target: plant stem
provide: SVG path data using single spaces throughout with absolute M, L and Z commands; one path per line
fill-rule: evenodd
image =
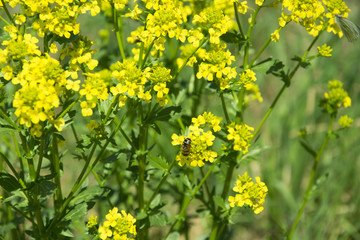
M 252 29 L 254 27 L 256 20 L 257 15 L 259 11 L 261 8 L 261 6 L 258 6 L 255 11 L 253 15 L 249 26 L 248 31 L 246 38 L 247 42 L 251 37 Z M 244 56 L 243 65 L 243 69 L 245 70 L 249 68 L 248 65 L 249 50 L 250 48 L 249 42 L 248 42 L 245 45 L 244 53 L 245 52 Z
M 230 119 L 227 111 L 227 107 L 226 106 L 224 97 L 222 92 L 221 91 L 220 96 L 222 105 L 222 109 L 223 109 L 226 121 L 227 125 L 228 124 L 230 123 Z
M 328 130 L 326 135 L 316 156 L 314 160 L 312 169 L 309 181 L 303 201 L 303 202 L 299 210 L 296 218 L 292 226 L 287 238 L 289 240 L 291 240 L 295 231 L 295 230 L 304 210 L 306 204 L 309 199 L 313 185 L 315 181 L 316 171 L 318 166 L 319 160 L 320 159 L 329 139 L 329 138 L 332 133 L 332 129 L 335 118 L 335 115 L 332 115 Z
M 235 1 L 233 4 L 235 14 L 235 18 L 240 32 L 242 38 L 244 38 L 244 34 L 242 29 L 240 21 L 239 16 L 237 9 L 237 4 Z
M 123 61 L 125 58 L 124 48 L 122 34 L 122 18 L 119 18 L 117 14 L 117 10 L 112 5 L 113 10 L 113 14 L 114 20 L 115 31 L 117 42 L 119 47 L 119 51 Z
M 182 208 L 178 216 L 184 216 L 185 214 L 185 212 L 189 204 L 196 194 L 200 188 L 201 187 L 212 172 L 217 164 L 219 163 L 221 158 L 217 158 L 213 163 L 211 167 L 206 174 L 202 179 L 200 182 L 192 192 L 190 196 L 188 197 L 184 203 L 183 202 Z M 171 226 L 167 234 L 164 239 L 166 239 L 172 231 L 178 221 L 182 220 L 178 218 L 176 218 L 174 222 Z
M 99 161 L 106 148 L 110 142 L 110 139 L 114 139 L 113 138 L 119 129 L 121 125 L 122 122 L 120 122 L 102 147 L 98 155 L 92 164 L 90 166 L 89 163 L 90 161 L 97 145 L 98 144 L 94 144 L 94 146 L 86 161 L 86 163 L 82 171 L 68 196 L 65 201 L 62 205 L 58 213 L 52 220 L 50 224 L 47 228 L 47 231 L 51 231 L 58 221 L 62 216 L 68 205 L 73 198 L 74 195 L 91 172 Z
M 166 171 L 166 172 L 162 179 L 155 190 L 154 191 L 152 195 L 148 201 L 146 206 L 145 209 L 148 209 L 156 195 L 157 195 L 161 187 L 165 182 L 170 173 L 171 169 L 172 169 L 176 162 L 176 159 L 174 159 L 167 170 Z
M 2 4 L 6 14 L 11 21 L 14 26 L 16 26 L 14 19 L 11 17 L 11 15 L 8 10 L 4 1 L 5 0 L 1 0 Z
M 185 61 L 182 65 L 178 70 L 174 76 L 173 76 L 172 80 L 177 78 L 178 74 L 181 72 L 188 62 L 189 60 L 197 51 L 199 49 L 205 44 L 206 41 L 207 43 L 208 38 L 205 38 L 200 41 L 202 42 L 200 42 L 198 47 L 187 57 Z

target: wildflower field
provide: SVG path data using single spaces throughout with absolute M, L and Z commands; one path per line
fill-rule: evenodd
M 350 22 L 360 23 L 358 0 L 182 0 L 1 0 L 0 96 L 0 239 L 59 239 L 172 240 L 311 239 L 317 240 L 360 239 L 360 159 L 359 135 L 360 66 L 360 29 Z M 345 25 L 340 27 L 339 18 Z

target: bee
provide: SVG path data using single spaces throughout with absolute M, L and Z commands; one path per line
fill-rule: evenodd
M 190 154 L 191 146 L 191 139 L 189 138 L 185 138 L 181 146 L 181 152 L 183 156 L 188 156 Z

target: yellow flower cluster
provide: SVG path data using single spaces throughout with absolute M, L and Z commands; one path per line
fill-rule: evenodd
M 235 68 L 228 67 L 236 58 L 230 54 L 232 53 L 228 50 L 225 51 L 226 45 L 224 42 L 223 44 L 215 45 L 214 49 L 210 51 L 205 53 L 203 58 L 204 62 L 199 65 L 199 70 L 196 75 L 197 78 L 205 78 L 209 81 L 213 81 L 214 77 L 218 80 L 220 85 L 220 89 L 223 90 L 230 87 L 230 81 L 235 78 L 237 74 Z
M 97 216 L 94 217 L 92 214 L 88 221 L 87 225 L 88 231 L 90 234 L 95 235 L 98 233 L 97 224 Z
M 341 116 L 338 121 L 339 124 L 341 128 L 348 128 L 350 127 L 354 120 L 346 115 L 342 116 Z
M 217 153 L 211 150 L 208 150 L 208 147 L 211 147 L 215 138 L 212 131 L 216 132 L 221 130 L 221 127 L 219 125 L 221 122 L 221 118 L 217 117 L 210 113 L 205 112 L 204 114 L 192 119 L 193 124 L 189 128 L 189 133 L 187 137 L 183 136 L 179 136 L 176 134 L 172 134 L 172 145 L 182 145 L 185 139 L 185 138 L 189 138 L 191 141 L 190 151 L 188 155 L 185 155 L 180 152 L 176 157 L 179 165 L 182 166 L 187 165 L 191 167 L 201 167 L 205 165 L 204 161 L 213 162 L 217 156 Z M 211 130 L 206 131 L 206 128 L 210 128 Z
M 176 59 L 178 67 L 181 67 L 185 62 L 188 57 L 189 59 L 186 64 L 187 65 L 193 67 L 194 63 L 197 63 L 198 61 L 197 57 L 198 58 L 205 58 L 206 50 L 202 48 L 198 49 L 194 55 L 190 57 L 191 54 L 195 51 L 197 47 L 192 44 L 187 44 L 180 47 L 181 53 L 180 58 Z M 188 40 L 188 42 L 190 38 L 189 36 Z
M 324 0 L 322 1 L 324 5 L 329 12 L 325 14 L 327 15 L 326 16 L 329 20 L 329 24 L 327 28 L 327 32 L 332 32 L 340 37 L 344 36 L 343 35 L 342 31 L 336 23 L 335 20 L 335 14 L 341 15 L 341 16 L 346 18 L 348 17 L 348 13 L 350 10 L 346 5 L 346 3 L 342 0 Z
M 125 105 L 125 102 L 128 97 L 135 98 L 135 97 L 146 101 L 151 101 L 151 95 L 150 91 L 145 91 L 145 84 L 148 80 L 146 79 L 149 69 L 145 69 L 145 71 L 143 71 L 137 67 L 134 61 L 130 60 L 125 60 L 123 63 L 117 62 L 109 67 L 112 71 L 112 76 L 120 82 L 114 87 L 110 88 L 111 93 L 115 96 L 119 94 L 120 95 L 119 100 L 119 106 L 121 107 Z
M 156 0 L 143 0 L 147 9 L 156 11 L 147 15 L 146 26 L 140 26 L 137 30 L 133 31 L 127 41 L 131 43 L 137 43 L 140 47 L 142 43 L 147 50 L 153 43 L 154 50 L 151 53 L 152 56 L 157 57 L 161 56 L 165 48 L 166 37 L 175 38 L 184 43 L 189 32 L 181 26 L 187 21 L 187 16 L 190 12 L 187 8 L 183 6 L 181 1 L 164 0 L 160 2 Z M 138 18 L 142 11 L 136 3 L 135 6 L 136 12 L 132 14 L 133 18 Z M 135 60 L 139 60 L 139 49 L 133 48 L 132 52 L 135 56 Z
M 90 121 L 86 126 L 89 130 L 94 132 L 96 138 L 102 140 L 102 139 L 106 139 L 107 135 L 104 124 L 95 123 L 97 122 L 94 120 L 90 120 Z
M 291 20 L 305 27 L 309 34 L 314 35 L 312 36 L 317 36 L 318 32 L 322 29 L 322 24 L 318 24 L 318 20 L 324 15 L 325 9 L 321 1 L 315 0 L 305 0 L 307 1 L 302 0 L 298 1 L 299 0 L 285 0 L 281 3 L 283 7 L 288 9 L 291 13 Z
M 54 109 L 59 106 L 60 101 L 59 97 L 66 88 L 65 88 L 68 83 L 66 74 L 62 69 L 60 64 L 57 60 L 53 59 L 47 55 L 44 56 L 32 58 L 29 62 L 24 62 L 23 69 L 17 76 L 12 79 L 13 84 L 20 84 L 21 88 L 15 93 L 13 104 L 16 109 L 15 115 L 19 117 L 20 124 L 24 124 L 29 127 L 36 125 L 32 133 L 36 136 L 41 136 L 41 126 L 37 124 L 48 119 L 60 132 L 65 123 L 63 119 L 54 120 Z
M 96 1 L 76 1 L 70 0 L 66 1 L 58 0 L 29 0 L 25 1 L 19 0 L 4 0 L 4 2 L 8 2 L 11 7 L 16 9 L 15 6 L 19 3 L 28 19 L 34 19 L 32 26 L 37 32 L 39 36 L 44 37 L 46 32 L 50 32 L 59 36 L 69 38 L 73 34 L 75 35 L 79 33 L 79 24 L 76 23 L 77 16 L 90 11 L 93 16 L 99 13 L 100 9 Z M 23 24 L 27 19 L 22 15 L 15 13 L 14 14 L 17 24 Z
M 230 206 L 233 207 L 237 206 L 241 207 L 246 205 L 252 208 L 255 214 L 258 214 L 263 211 L 264 207 L 263 206 L 268 189 L 264 182 L 261 182 L 260 177 L 256 177 L 256 183 L 252 182 L 252 177 L 251 179 L 248 175 L 246 171 L 242 176 L 239 175 L 237 180 L 236 185 L 232 190 L 238 193 L 234 196 L 229 196 L 228 201 L 230 202 Z
M 20 61 L 25 60 L 26 57 L 31 58 L 35 55 L 40 57 L 41 53 L 37 45 L 38 39 L 30 34 L 25 34 L 24 36 L 18 35 L 13 36 L 11 40 L 7 41 L 6 40 L 2 42 L 2 45 L 7 47 L 4 49 L 0 49 L 0 63 L 5 63 L 10 64 L 14 61 Z M 5 78 L 5 79 L 10 80 L 9 78 Z
M 76 40 L 67 45 L 66 48 L 61 49 L 60 52 L 60 58 L 62 61 L 65 57 L 69 57 L 71 58 L 69 62 L 69 70 L 67 70 L 71 73 L 71 77 L 74 79 L 78 78 L 78 76 L 77 72 L 81 69 L 81 65 L 84 64 L 91 70 L 92 70 L 97 66 L 98 62 L 97 60 L 92 59 L 92 54 L 96 51 L 90 49 L 94 43 L 85 37 L 79 36 Z
M 255 82 L 257 80 L 255 74 L 256 76 L 255 72 L 250 69 L 246 69 L 243 73 L 240 74 L 240 81 L 236 84 L 241 85 L 243 85 L 246 89 L 247 87 L 247 86 L 253 82 Z
M 317 48 L 320 55 L 326 57 L 330 57 L 332 56 L 331 53 L 333 50 L 330 46 L 326 46 L 328 45 L 326 44 L 325 44 L 320 47 L 319 45 Z
M 248 152 L 248 148 L 250 147 L 250 142 L 253 137 L 251 131 L 254 131 L 254 129 L 244 123 L 240 124 L 231 123 L 227 128 L 228 128 L 228 133 L 227 138 L 228 140 L 232 140 L 234 143 L 233 149 L 236 151 L 242 151 L 243 153 L 244 154 Z
M 210 39 L 210 43 L 215 44 L 220 44 L 220 36 L 224 34 L 232 27 L 232 23 L 231 19 L 227 16 L 223 14 L 223 12 L 219 9 L 214 8 L 212 7 L 208 7 L 201 12 L 197 15 L 194 16 L 193 23 L 198 25 L 202 30 L 209 33 Z
M 152 90 L 154 93 L 156 102 L 161 106 L 163 106 L 168 102 L 167 97 L 169 90 L 166 85 L 166 83 L 171 81 L 172 78 L 169 70 L 161 66 L 157 66 L 149 67 L 142 71 L 143 70 L 138 69 L 134 61 L 130 60 L 126 60 L 122 63 L 118 62 L 111 66 L 112 71 L 112 76 L 120 82 L 114 87 L 111 87 L 110 90 L 114 96 L 119 94 L 119 106 L 121 107 L 125 105 L 125 102 L 128 97 L 140 99 L 145 101 L 150 102 L 152 98 Z M 145 92 L 145 88 L 147 89 Z
M 263 99 L 260 92 L 259 87 L 259 86 L 253 83 L 249 83 L 251 84 L 247 84 L 246 89 L 246 93 L 245 97 L 244 102 L 247 103 L 251 100 L 258 100 L 260 102 L 264 101 L 263 100 Z
M 152 83 L 153 87 L 153 89 L 156 93 L 155 97 L 156 101 L 161 106 L 163 106 L 168 103 L 167 96 L 169 92 L 169 88 L 166 87 L 166 82 L 170 82 L 172 78 L 170 74 L 170 70 L 160 66 L 155 66 L 150 69 L 147 79 Z
M 343 88 L 343 83 L 337 80 L 333 80 L 328 83 L 328 87 L 330 91 L 324 93 L 324 97 L 325 98 L 320 101 L 320 106 L 326 111 L 331 114 L 337 112 L 338 109 L 342 107 L 346 108 L 350 106 L 351 106 L 351 99 L 348 95 L 348 94 Z
M 124 210 L 121 210 L 121 213 L 118 213 L 118 209 L 119 208 L 115 207 L 105 216 L 108 221 L 104 221 L 103 225 L 99 227 L 98 231 L 99 233 L 100 239 L 105 240 L 115 239 L 124 240 L 134 240 L 136 235 L 137 235 L 136 228 L 135 224 L 136 220 L 131 214 L 127 214 Z
M 319 32 L 324 26 L 327 21 L 323 18 L 328 18 L 329 22 L 327 29 L 328 32 L 332 32 L 339 35 L 341 38 L 342 33 L 338 26 L 336 26 L 335 19 L 335 14 L 338 14 L 347 17 L 348 13 L 346 12 L 350 11 L 342 0 L 331 0 L 327 1 L 311 0 L 282 0 L 282 7 L 287 9 L 291 14 L 282 14 L 282 16 L 279 20 L 279 25 L 283 27 L 286 22 L 292 21 L 301 25 L 306 29 L 308 33 L 314 36 L 317 36 Z M 327 9 L 328 13 L 325 13 L 325 9 Z
M 91 116 L 93 113 L 92 108 L 95 108 L 98 100 L 106 100 L 108 97 L 108 87 L 112 80 L 112 76 L 110 71 L 106 69 L 102 70 L 102 71 L 94 73 L 89 73 L 85 74 L 86 78 L 82 85 L 82 89 L 79 91 L 80 95 L 85 96 L 87 101 L 82 101 L 80 105 L 82 109 L 82 116 Z
M 247 1 L 241 1 L 243 2 L 239 2 L 237 9 L 239 12 L 239 13 L 244 14 L 246 14 L 248 10 L 249 6 L 248 8 Z

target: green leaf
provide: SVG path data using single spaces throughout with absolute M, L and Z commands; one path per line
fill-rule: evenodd
M 153 209 L 159 205 L 161 201 L 161 194 L 157 194 L 153 200 L 152 201 L 150 205 L 150 208 Z
M 169 235 L 166 239 L 167 240 L 178 240 L 180 238 L 180 234 L 177 232 L 173 232 L 170 234 Z
M 149 216 L 150 226 L 165 226 L 166 224 L 166 219 L 164 215 L 160 212 L 154 215 Z
M 186 174 L 181 174 L 180 177 L 181 182 L 189 189 L 192 189 L 192 185 L 188 177 L 189 176 L 184 175 Z
M 283 70 L 285 66 L 282 62 L 282 61 L 275 59 L 277 60 L 272 61 L 272 64 L 268 69 L 266 73 L 267 74 L 272 74 L 276 76 L 281 76 L 281 72 L 284 72 L 284 70 Z
M 102 187 L 97 186 L 95 187 L 87 188 L 75 196 L 74 199 L 71 200 L 70 205 L 75 205 L 82 202 L 88 202 L 92 200 L 107 196 L 109 194 L 110 190 L 111 189 L 106 188 L 102 188 Z
M 310 63 L 307 59 L 303 61 L 304 60 L 300 57 L 298 56 L 296 56 L 291 59 L 291 60 L 299 62 L 301 67 L 304 68 L 308 68 L 310 65 Z
M 245 41 L 241 36 L 241 35 L 235 32 L 226 32 L 225 34 L 221 35 L 220 39 L 227 43 L 242 43 L 242 45 Z
M 225 203 L 224 199 L 219 196 L 214 196 L 213 198 L 215 205 L 223 209 L 227 207 L 225 207 Z
M 136 216 L 136 220 L 139 221 L 144 219 L 147 218 L 148 215 L 144 212 L 139 212 Z
M 149 162 L 152 167 L 165 171 L 167 171 L 169 167 L 169 165 L 166 160 L 163 156 L 151 156 L 153 155 L 149 156 Z
M 74 238 L 74 236 L 72 232 L 70 231 L 72 230 L 67 229 L 65 230 L 63 230 L 60 234 L 63 236 L 67 237 Z
M 57 186 L 56 184 L 51 181 L 46 180 L 42 180 L 37 183 L 35 183 L 33 189 L 32 187 L 32 192 L 37 195 L 39 199 L 47 199 L 51 198 L 56 190 Z
M 317 154 L 315 150 L 313 150 L 313 149 L 308 143 L 308 142 L 302 139 L 301 139 L 300 143 L 301 145 L 311 156 L 316 157 Z
M 21 186 L 17 179 L 13 176 L 8 173 L 4 172 L 0 172 L 0 186 L 6 190 L 6 191 L 10 192 L 15 190 L 21 188 Z
M 83 217 L 87 214 L 88 210 L 88 206 L 86 202 L 84 202 L 79 204 L 78 204 L 67 213 L 63 220 L 66 221 L 73 221 L 75 219 L 79 219 Z
M 256 72 L 260 73 L 264 75 L 268 74 L 270 69 L 273 67 L 276 60 L 272 60 L 272 58 L 269 58 L 253 66 L 251 69 L 252 70 Z
M 160 136 L 161 134 L 161 130 L 157 124 L 156 123 L 152 123 L 154 124 L 151 124 L 151 126 Z
M 2 201 L 5 202 L 12 202 L 13 205 L 19 208 L 22 207 L 28 207 L 28 201 L 26 196 L 22 190 L 23 189 L 18 189 L 16 190 L 11 192 L 12 195 L 11 195 Z
M 14 133 L 14 132 L 18 132 L 20 130 L 17 130 L 11 126 L 9 125 L 1 125 L 0 130 L 0 134 L 2 135 Z M 0 122 L 5 122 L 5 120 L 1 121 L 0 119 Z
M 165 108 L 161 108 L 160 111 L 155 112 L 155 116 L 154 121 L 167 121 L 171 119 L 172 115 L 173 112 L 177 113 L 181 111 L 181 107 L 179 106 L 172 106 Z

